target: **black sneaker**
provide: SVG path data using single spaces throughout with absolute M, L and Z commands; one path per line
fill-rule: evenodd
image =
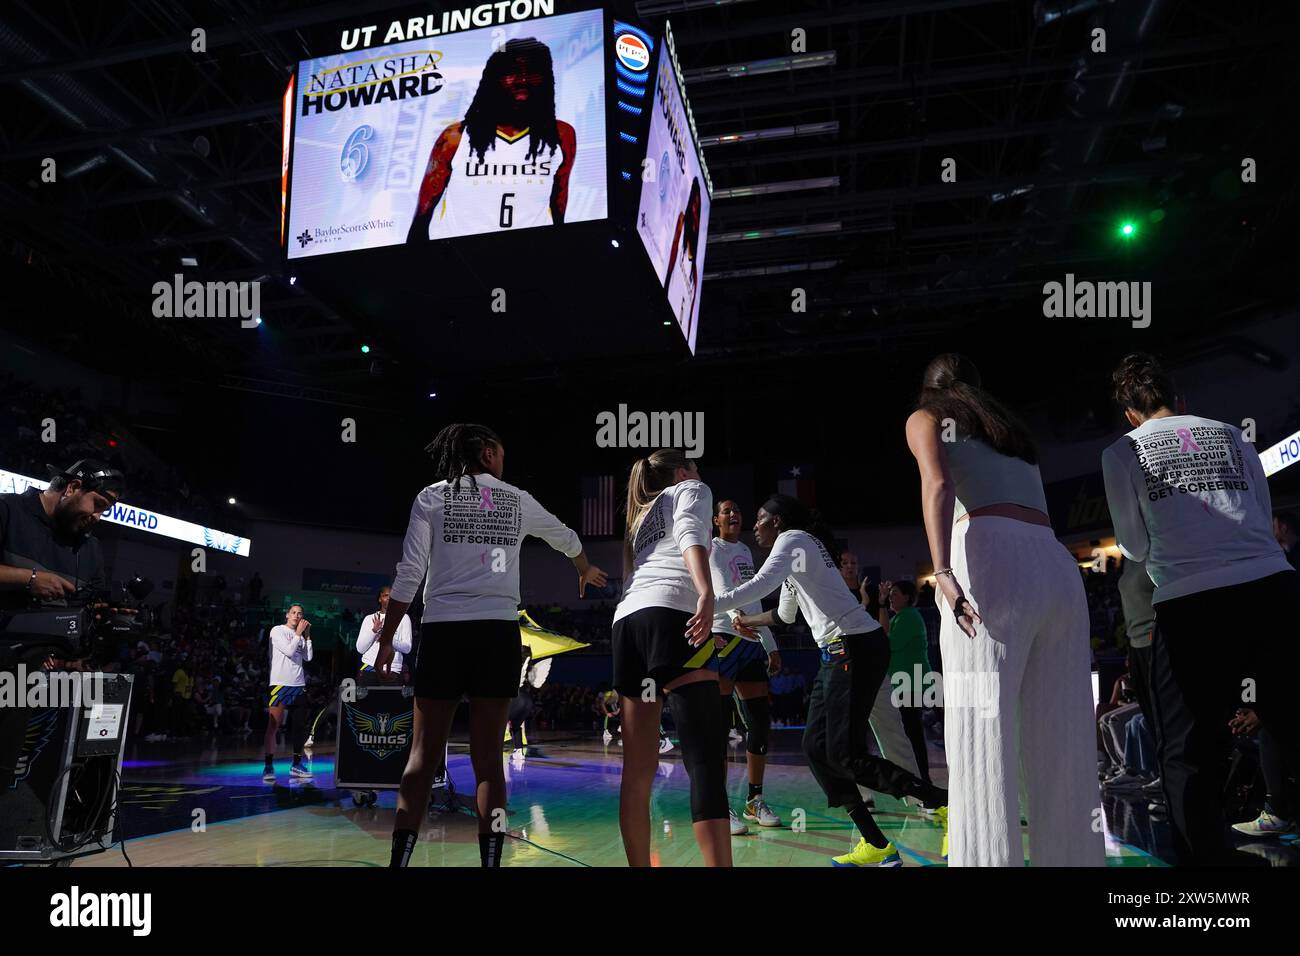
M 272 764 L 268 763 L 264 769 L 263 778 L 264 782 L 274 782 L 276 777 L 274 768 Z
M 310 779 L 314 776 L 311 771 L 301 764 L 296 763 L 291 767 L 290 774 L 293 777 L 303 779 Z

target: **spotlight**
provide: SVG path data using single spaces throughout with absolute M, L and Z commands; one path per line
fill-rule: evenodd
M 234 497 L 230 497 L 226 500 L 228 500 L 228 504 L 233 506 L 237 503 L 235 498 Z
M 369 354 L 370 350 L 369 346 L 364 343 L 361 347 L 362 354 Z
M 617 239 L 612 239 L 611 244 L 613 248 L 617 249 L 620 247 L 619 243 Z
M 296 276 L 290 276 L 289 280 L 289 284 L 292 286 L 296 284 L 297 278 Z
M 1119 227 L 1119 232 L 1122 237 L 1126 239 L 1132 239 L 1137 233 L 1137 227 L 1136 223 L 1130 220 L 1124 220 Z

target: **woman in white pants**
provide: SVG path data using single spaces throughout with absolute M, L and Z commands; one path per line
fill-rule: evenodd
M 980 385 L 978 370 L 963 356 L 945 353 L 927 366 L 917 410 L 907 419 L 907 439 L 921 474 L 923 514 L 940 596 L 946 754 L 949 770 L 949 866 L 1022 866 L 1024 859 L 1019 824 L 1018 769 L 1023 772 L 1029 827 L 1029 859 L 1034 866 L 1092 866 L 1105 862 L 1096 771 L 1087 603 L 1077 564 L 1052 533 L 1032 439 L 1026 427 Z

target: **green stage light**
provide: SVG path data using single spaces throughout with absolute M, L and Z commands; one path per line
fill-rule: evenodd
M 367 345 L 362 345 L 361 350 L 362 354 L 369 354 L 371 348 Z
M 1120 226 L 1119 231 L 1122 237 L 1127 238 L 1131 238 L 1136 235 L 1137 227 L 1135 223 L 1131 221 L 1124 221 Z

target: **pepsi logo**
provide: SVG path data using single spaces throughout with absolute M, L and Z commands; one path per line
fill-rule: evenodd
M 650 61 L 650 54 L 645 42 L 633 34 L 625 33 L 616 38 L 615 51 L 618 60 L 627 68 L 636 72 L 641 72 L 647 69 Z

